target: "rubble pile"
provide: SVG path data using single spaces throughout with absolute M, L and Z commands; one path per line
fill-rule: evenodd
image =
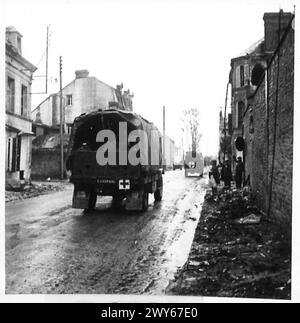
M 6 190 L 5 193 L 5 203 L 9 202 L 21 200 L 37 196 L 48 193 L 48 192 L 59 191 L 63 190 L 65 187 L 65 183 L 55 182 L 57 183 L 36 183 L 24 186 L 21 190 L 17 191 L 10 191 Z
M 255 200 L 249 188 L 238 190 L 222 190 L 215 196 L 208 191 L 196 231 L 191 251 L 185 267 L 177 274 L 175 281 L 171 283 L 168 290 L 168 294 L 230 297 L 263 298 L 272 299 L 291 299 L 291 243 L 289 235 L 277 224 L 266 221 L 254 204 Z

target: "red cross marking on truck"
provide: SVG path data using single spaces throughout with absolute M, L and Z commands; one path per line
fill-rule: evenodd
M 130 180 L 128 179 L 123 179 L 119 180 L 119 189 L 122 190 L 126 190 L 130 189 Z

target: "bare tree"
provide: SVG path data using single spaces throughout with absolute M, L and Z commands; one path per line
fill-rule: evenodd
M 230 159 L 232 155 L 231 139 L 231 135 L 227 135 L 226 137 L 226 141 L 225 142 L 224 132 L 223 130 L 223 136 L 221 136 L 220 141 L 220 153 L 219 160 L 222 160 L 224 152 L 226 153 L 227 157 L 228 158 Z
M 192 151 L 196 151 L 199 149 L 199 145 L 202 135 L 200 131 L 200 114 L 199 110 L 195 108 L 190 108 L 192 109 L 184 110 L 183 113 L 184 117 L 184 121 L 186 125 L 186 129 L 188 130 L 188 134 L 191 139 L 192 147 Z

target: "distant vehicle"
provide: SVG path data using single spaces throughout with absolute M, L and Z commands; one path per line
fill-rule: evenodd
M 186 153 L 184 162 L 185 172 L 185 177 L 192 176 L 202 177 L 204 172 L 204 159 L 202 155 L 202 154 L 191 151 L 187 152 Z
M 166 134 L 165 139 L 165 168 L 166 170 L 170 170 L 174 169 L 174 163 L 175 145 L 174 140 L 173 140 L 169 137 Z
M 183 168 L 184 167 L 182 162 L 180 163 L 174 162 L 173 166 L 173 170 L 179 170 L 177 169 L 182 170 Z
M 98 195 L 103 196 L 112 196 L 116 205 L 121 205 L 123 200 L 125 200 L 125 209 L 130 210 L 146 211 L 148 207 L 149 193 L 154 193 L 155 201 L 161 201 L 163 192 L 162 161 L 162 137 L 158 130 L 154 125 L 135 113 L 122 111 L 114 109 L 93 112 L 77 117 L 74 121 L 72 131 L 69 143 L 69 149 L 66 169 L 71 172 L 70 180 L 74 185 L 73 202 L 72 207 L 83 209 L 94 209 Z M 120 122 L 127 124 L 127 129 L 128 133 L 132 131 L 141 130 L 147 133 L 147 137 L 148 143 L 141 145 L 140 154 L 151 156 L 152 153 L 160 157 L 157 165 L 135 165 L 125 164 L 119 165 L 119 163 L 112 165 L 106 164 L 102 167 L 97 161 L 97 153 L 100 143 L 95 139 L 99 131 L 106 130 L 116 134 L 116 143 L 124 140 L 119 133 L 119 126 Z M 116 148 L 116 159 L 119 162 L 122 151 Z M 150 145 L 155 133 L 156 135 L 155 145 Z M 127 141 L 127 149 L 131 148 L 133 144 Z M 108 143 L 114 144 L 113 140 Z

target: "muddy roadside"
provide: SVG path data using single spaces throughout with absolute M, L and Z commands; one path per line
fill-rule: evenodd
M 245 189 L 243 190 L 231 190 L 220 193 L 218 197 L 213 197 L 208 191 L 202 210 L 200 219 L 196 229 L 192 247 L 186 264 L 176 275 L 174 280 L 168 285 L 167 294 L 172 295 L 253 298 L 278 299 L 291 299 L 291 236 L 281 225 L 269 222 L 265 218 L 254 205 L 254 201 L 250 193 Z
M 14 190 L 6 190 L 5 193 L 5 203 L 13 203 L 17 201 L 34 197 L 41 195 L 64 190 L 67 186 L 72 185 L 67 181 L 54 181 L 48 182 L 44 181 L 46 182 L 32 182 L 31 184 L 25 185 L 22 189 Z

